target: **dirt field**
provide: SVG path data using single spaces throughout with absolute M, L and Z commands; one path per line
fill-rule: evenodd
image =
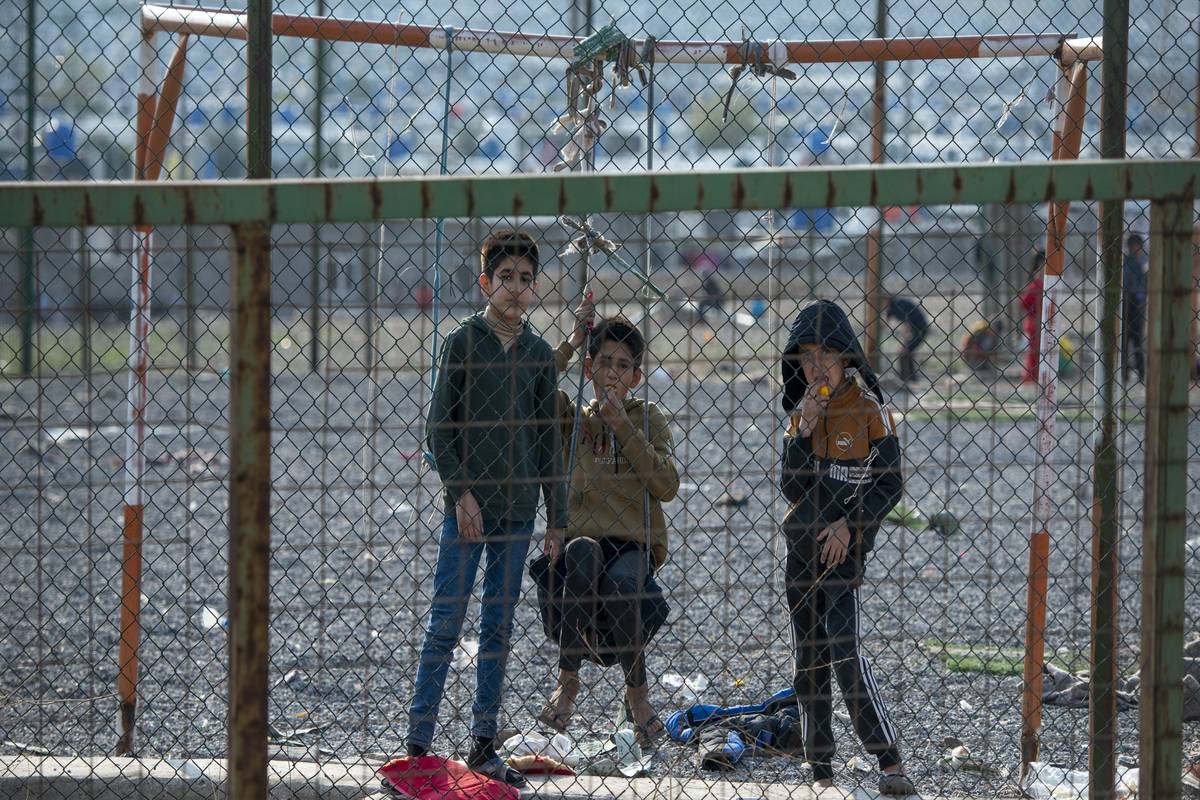
M 374 438 L 367 436 L 369 375 L 362 370 L 315 375 L 302 369 L 302 343 L 278 345 L 274 391 L 272 651 L 271 721 L 281 731 L 316 728 L 294 740 L 342 756 L 397 753 L 401 745 L 441 520 L 438 481 L 420 459 L 428 334 L 398 324 L 404 335 L 383 342 L 389 368 L 380 378 Z M 892 396 L 906 450 L 906 503 L 926 515 L 948 508 L 962 524 L 953 538 L 889 523 L 881 533 L 864 592 L 864 638 L 913 778 L 926 794 L 972 797 L 1016 796 L 1020 692 L 1034 423 L 1027 398 L 1005 383 L 989 388 L 929 365 L 915 395 Z M 0 428 L 0 498 L 6 533 L 0 546 L 0 725 L 5 753 L 27 743 L 58 753 L 102 754 L 114 744 L 124 373 L 6 382 Z M 668 505 L 672 557 L 660 576 L 673 608 L 672 620 L 652 645 L 648 666 L 660 683 L 651 694 L 664 713 L 692 702 L 687 690 L 667 691 L 665 675 L 704 676 L 703 702 L 752 702 L 789 684 L 791 643 L 781 589 L 780 501 L 775 474 L 780 420 L 768 335 L 759 325 L 730 342 L 726 329 L 706 341 L 671 322 L 655 339 L 657 358 L 672 357 L 650 382 L 650 397 L 672 412 L 683 483 L 680 498 Z M 225 751 L 225 647 L 227 384 L 220 358 L 209 371 L 155 373 L 144 555 L 142 660 L 138 740 L 144 754 L 215 756 Z M 1048 644 L 1057 663 L 1087 670 L 1090 575 L 1090 417 L 1085 413 L 1086 383 L 1067 386 L 1056 449 Z M 1140 395 L 1131 395 L 1124 427 L 1121 661 L 1126 670 L 1136 667 L 1139 636 L 1141 461 Z M 527 730 L 553 678 L 556 652 L 544 639 L 527 580 L 510 659 L 506 711 L 513 726 Z M 1087 767 L 1087 711 L 1047 707 L 1043 721 L 1043 759 L 1075 768 Z M 466 660 L 452 668 L 436 746 L 453 752 L 463 745 L 469 723 L 474 670 Z M 575 736 L 605 731 L 618 709 L 619 675 L 588 668 Z M 804 781 L 810 773 L 798 759 L 744 760 L 729 780 Z M 939 767 L 946 736 L 957 737 L 996 771 L 986 775 Z M 655 756 L 654 777 L 697 775 L 691 750 L 667 745 Z M 1200 573 L 1194 567 L 1199 538 L 1191 531 L 1186 630 L 1200 630 Z M 1137 713 L 1120 714 L 1121 756 L 1137 758 Z M 845 721 L 838 720 L 839 763 L 862 753 Z M 331 362 L 348 363 L 363 341 L 339 333 Z M 736 509 L 714 504 L 728 486 L 747 493 L 748 503 Z M 874 774 L 840 766 L 841 783 L 874 785 Z M 1200 493 L 1188 493 L 1193 525 L 1200 511 Z M 1185 727 L 1185 742 L 1200 742 L 1200 725 Z

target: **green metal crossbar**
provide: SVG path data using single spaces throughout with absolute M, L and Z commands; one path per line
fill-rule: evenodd
M 717 209 L 815 208 L 968 203 L 1034 203 L 1047 201 L 1141 199 L 1194 199 L 1200 186 L 1200 160 L 1146 161 L 1098 160 L 1077 162 L 952 165 L 851 166 L 671 173 L 575 174 L 463 177 L 407 177 L 366 180 L 318 180 L 154 183 L 0 183 L 0 227 L 72 227 L 77 226 L 344 222 L 389 219 L 543 216 L 612 212 L 635 213 Z

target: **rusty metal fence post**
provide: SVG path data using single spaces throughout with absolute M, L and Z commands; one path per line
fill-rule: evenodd
M 1098 345 L 1092 511 L 1092 536 L 1091 679 L 1089 705 L 1089 800 L 1106 800 L 1114 795 L 1116 777 L 1118 648 L 1119 594 L 1119 479 L 1118 424 L 1115 401 L 1118 317 L 1121 300 L 1122 254 L 1121 243 L 1124 226 L 1124 201 L 1102 201 L 1099 211 L 1101 224 L 1098 238 L 1100 313 L 1096 340 Z M 1125 154 L 1126 95 L 1129 16 L 1128 0 L 1104 0 L 1104 58 L 1102 64 L 1101 153 L 1104 158 L 1122 158 Z
M 233 226 L 234 248 L 231 276 L 230 384 L 229 561 L 229 735 L 228 794 L 237 800 L 264 800 L 268 795 L 268 714 L 271 445 L 271 251 L 269 223 L 257 221 Z M 252 180 L 271 177 L 271 0 L 250 0 L 248 7 L 248 78 L 247 173 Z
M 233 226 L 235 248 L 231 276 L 232 304 L 230 389 L 229 570 L 229 796 L 238 800 L 267 797 L 267 726 L 270 529 L 270 246 L 268 225 L 260 223 Z
M 1185 537 L 1187 525 L 1189 392 L 1191 360 L 1191 296 L 1193 291 L 1191 265 L 1193 200 L 1154 201 L 1151 205 L 1149 296 L 1149 353 L 1147 403 L 1145 522 L 1143 547 L 1140 727 L 1140 796 L 1148 798 L 1178 798 L 1181 792 L 1183 627 L 1184 621 Z

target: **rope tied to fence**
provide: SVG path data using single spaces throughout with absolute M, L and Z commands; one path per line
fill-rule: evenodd
M 632 273 L 645 288 L 651 291 L 663 301 L 669 301 L 667 294 L 650 280 L 649 276 L 622 257 L 619 251 L 620 244 L 601 235 L 592 227 L 590 218 L 582 218 L 578 219 L 565 215 L 558 218 L 560 226 L 580 233 L 571 239 L 560 255 L 579 254 L 589 256 L 604 253 L 626 272 Z
M 774 63 L 771 57 L 769 47 L 766 43 L 751 39 L 744 34 L 743 42 L 739 49 L 740 62 L 730 69 L 731 84 L 725 95 L 723 106 L 722 123 L 727 123 L 733 96 L 742 73 L 748 68 L 753 75 L 760 78 L 775 76 L 794 81 L 797 77 L 795 72 L 779 64 Z
M 600 114 L 600 97 L 605 84 L 605 63 L 612 61 L 612 92 L 609 99 L 610 110 L 615 108 L 616 90 L 632 86 L 632 74 L 636 71 L 643 87 L 648 83 L 643 65 L 650 62 L 655 40 L 651 37 L 646 39 L 640 52 L 634 43 L 611 22 L 576 46 L 574 57 L 566 68 L 567 111 L 556 119 L 551 133 L 571 132 L 571 139 L 562 149 L 559 162 L 552 169 L 557 172 L 573 167 L 593 149 L 596 141 L 608 127 L 608 123 Z

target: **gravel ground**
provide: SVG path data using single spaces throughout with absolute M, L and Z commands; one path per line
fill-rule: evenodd
M 341 756 L 399 751 L 441 519 L 437 477 L 421 466 L 418 421 L 426 396 L 420 371 L 388 372 L 379 390 L 379 432 L 371 448 L 365 434 L 367 375 L 317 376 L 281 371 L 275 382 L 273 585 L 271 718 L 279 730 L 319 728 L 296 739 Z M 864 597 L 864 642 L 901 739 L 910 774 L 927 794 L 970 797 L 1016 796 L 1015 778 L 939 768 L 943 737 L 956 736 L 998 771 L 1016 768 L 1021 677 L 949 671 L 929 647 L 938 641 L 968 646 L 975 655 L 1019 653 L 1023 640 L 1033 420 L 1019 414 L 939 416 L 949 384 L 921 390 L 900 424 L 908 467 L 907 502 L 926 514 L 948 507 L 962 522 L 962 532 L 946 541 L 934 533 L 886 526 L 871 562 Z M 8 753 L 21 741 L 59 753 L 102 754 L 114 745 L 122 441 L 109 427 L 122 419 L 124 376 L 10 382 L 0 423 L 0 475 L 7 532 L 0 547 L 0 726 Z M 789 684 L 790 634 L 780 597 L 779 499 L 773 474 L 778 407 L 761 365 L 750 358 L 745 368 L 698 366 L 690 373 L 652 381 L 651 395 L 676 414 L 677 455 L 686 468 L 681 498 L 667 506 L 673 532 L 671 560 L 661 574 L 674 616 L 650 649 L 651 674 L 704 675 L 704 702 L 752 701 Z M 220 374 L 155 374 L 150 419 L 163 421 L 150 443 L 138 743 L 143 754 L 213 756 L 225 749 L 226 422 L 223 417 L 227 387 Z M 1059 662 L 1087 669 L 1090 573 L 1087 479 L 1090 423 L 1060 421 L 1053 496 L 1055 506 L 1047 642 Z M 513 642 L 506 709 L 513 725 L 527 730 L 552 680 L 556 653 L 544 640 L 527 584 Z M 1139 635 L 1140 423 L 1126 425 L 1121 600 L 1121 664 L 1134 669 Z M 1043 725 L 1043 759 L 1081 769 L 1087 765 L 1087 711 L 1047 707 Z M 603 731 L 618 709 L 619 676 L 587 667 L 575 734 Z M 453 752 L 463 746 L 469 721 L 474 669 L 453 667 L 436 746 Z M 730 780 L 801 782 L 810 774 L 797 759 L 747 759 Z M 1190 491 L 1187 630 L 1200 630 L 1200 573 L 1194 568 L 1200 493 Z M 668 745 L 655 757 L 655 777 L 697 775 L 691 751 Z M 1137 713 L 1122 712 L 1118 742 L 1123 757 L 1137 757 Z M 671 692 L 660 685 L 652 692 L 663 713 L 691 702 L 686 690 Z M 863 754 L 847 724 L 838 720 L 839 760 Z M 748 504 L 734 510 L 713 504 L 728 485 L 749 492 Z M 1199 758 L 1200 725 L 1183 730 L 1188 753 Z M 89 438 L 56 431 L 90 421 L 101 429 Z M 875 782 L 872 774 L 844 768 L 842 783 Z

